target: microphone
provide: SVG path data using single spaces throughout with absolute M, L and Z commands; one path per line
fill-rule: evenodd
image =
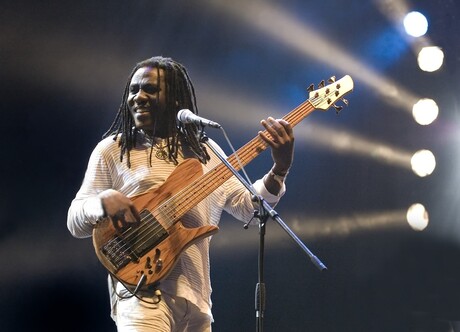
M 217 123 L 199 116 L 195 114 L 191 111 L 188 109 L 182 109 L 177 113 L 177 117 L 178 121 L 184 124 L 188 124 L 193 123 L 197 125 L 204 126 L 202 127 L 207 126 L 215 128 L 221 128 L 221 125 Z

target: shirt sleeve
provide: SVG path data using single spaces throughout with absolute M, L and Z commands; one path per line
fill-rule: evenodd
M 69 208 L 67 218 L 67 226 L 70 232 L 74 237 L 81 238 L 90 237 L 94 226 L 97 222 L 104 214 L 102 203 L 98 195 L 101 192 L 112 187 L 112 183 L 109 168 L 104 157 L 102 145 L 99 143 L 93 151 L 90 157 L 83 181 L 81 186 L 75 197 L 72 201 Z

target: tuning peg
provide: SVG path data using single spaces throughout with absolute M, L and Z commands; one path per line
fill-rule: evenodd
M 334 76 L 333 76 L 328 79 L 328 83 L 334 83 L 336 81 L 336 77 Z
M 343 108 L 344 107 L 335 104 L 331 105 L 336 109 L 336 114 L 338 114 Z
M 325 82 L 323 79 L 318 85 L 319 88 L 323 88 L 325 86 Z
M 343 103 L 347 106 L 349 105 L 349 104 L 348 100 L 342 97 L 341 99 Z
M 308 92 L 312 92 L 314 89 L 314 84 L 310 84 L 310 85 L 307 89 Z

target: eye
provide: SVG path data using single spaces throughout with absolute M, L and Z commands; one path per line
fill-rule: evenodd
M 160 90 L 156 85 L 148 84 L 144 86 L 143 85 L 143 89 L 146 93 L 151 94 L 157 93 Z
M 129 88 L 129 92 L 132 94 L 134 94 L 138 92 L 139 90 L 139 85 L 131 85 Z

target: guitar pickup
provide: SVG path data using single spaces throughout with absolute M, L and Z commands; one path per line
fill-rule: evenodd
M 118 234 L 104 244 L 101 249 L 101 253 L 108 259 L 115 269 L 116 272 L 131 262 L 138 262 L 140 257 L 141 257 L 151 250 L 164 240 L 168 235 L 168 233 L 164 227 L 160 224 L 148 210 L 144 210 L 140 214 L 141 220 L 140 224 L 135 227 L 130 227 L 124 230 L 122 234 Z

